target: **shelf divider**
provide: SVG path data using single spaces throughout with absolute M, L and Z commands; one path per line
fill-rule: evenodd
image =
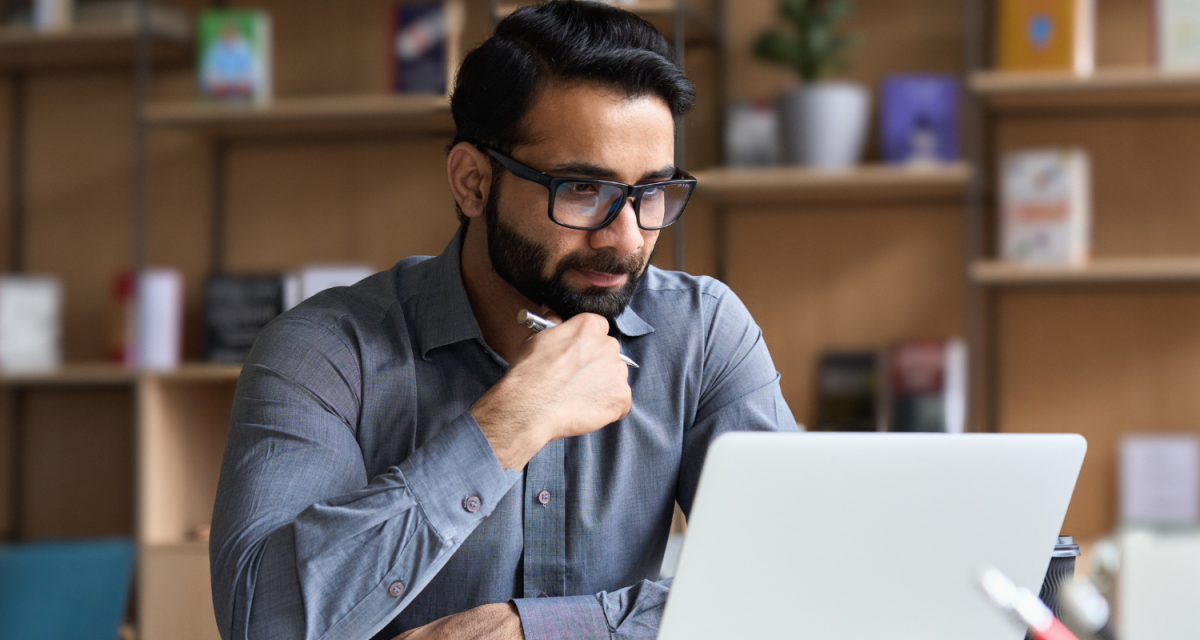
M 1095 284 L 1145 284 L 1200 283 L 1200 257 L 1163 257 L 1159 258 L 1110 258 L 1096 259 L 1081 266 L 1031 266 L 1002 261 L 979 261 L 972 265 L 971 276 L 977 284 L 995 286 Z

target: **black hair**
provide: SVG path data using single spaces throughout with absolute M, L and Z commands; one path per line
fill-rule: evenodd
M 683 72 L 668 42 L 653 25 L 630 11 L 595 2 L 580 0 L 553 0 L 544 4 L 522 7 L 498 23 L 493 35 L 466 55 L 458 71 L 451 99 L 451 110 L 457 131 L 451 147 L 461 142 L 484 144 L 505 154 L 529 140 L 523 121 L 540 89 L 552 83 L 592 82 L 619 89 L 630 97 L 657 96 L 665 102 L 676 121 L 694 106 L 696 91 Z

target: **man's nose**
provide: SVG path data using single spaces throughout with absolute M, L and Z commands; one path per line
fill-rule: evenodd
M 593 249 L 611 249 L 621 256 L 633 253 L 640 249 L 644 243 L 644 239 L 638 226 L 632 198 L 627 198 L 624 206 L 612 223 L 601 229 L 592 232 L 590 242 Z

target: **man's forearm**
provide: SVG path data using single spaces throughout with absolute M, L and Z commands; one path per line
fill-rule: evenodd
M 397 636 L 394 640 L 525 640 L 520 617 L 515 606 L 510 603 L 499 603 L 480 606 L 462 613 L 447 617 Z

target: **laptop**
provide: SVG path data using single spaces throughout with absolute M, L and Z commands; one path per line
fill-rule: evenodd
M 660 625 L 659 640 L 752 639 L 903 640 L 1021 640 L 1025 631 L 987 601 L 976 578 L 983 565 L 994 566 L 1036 593 L 1041 585 L 1086 452 L 1086 441 L 1079 435 L 810 433 L 806 434 L 730 433 L 715 440 L 707 454 L 674 582 Z

